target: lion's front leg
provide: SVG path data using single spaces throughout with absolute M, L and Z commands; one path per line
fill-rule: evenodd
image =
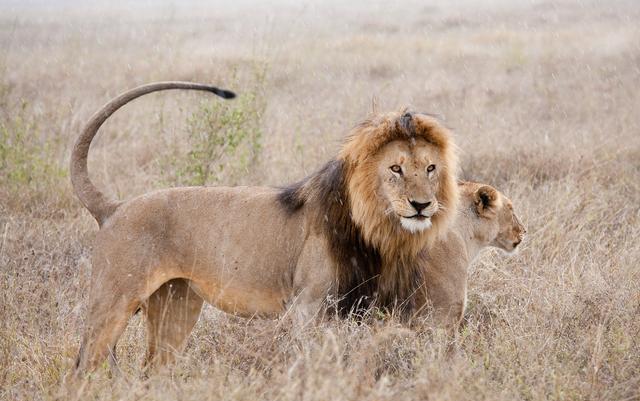
M 322 320 L 324 312 L 325 302 L 334 281 L 334 273 L 330 264 L 331 260 L 325 239 L 318 235 L 312 235 L 307 240 L 298 261 L 294 277 L 293 287 L 295 295 L 292 300 L 288 313 L 293 317 L 295 327 L 302 328 Z

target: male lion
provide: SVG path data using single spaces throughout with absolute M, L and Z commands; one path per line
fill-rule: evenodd
M 523 239 L 526 231 L 515 213 L 511 202 L 505 195 L 488 185 L 462 181 L 458 183 L 460 196 L 458 213 L 455 221 L 451 225 L 447 233 L 426 249 L 421 252 L 418 262 L 423 271 L 424 288 L 416 293 L 415 306 L 419 314 L 432 310 L 434 321 L 440 326 L 455 331 L 462 320 L 466 306 L 468 269 L 482 249 L 489 247 L 496 247 L 507 252 L 513 252 Z M 148 359 L 162 366 L 172 360 L 176 352 L 181 352 L 188 335 L 199 316 L 203 301 L 189 286 L 185 280 L 175 279 L 164 285 L 151 296 L 146 304 L 148 327 Z
M 95 188 L 88 176 L 87 156 L 90 143 L 102 123 L 121 106 L 145 93 L 174 88 L 206 90 L 225 97 L 233 97 L 231 93 L 203 85 L 169 82 L 139 87 L 114 99 L 93 116 L 76 143 L 71 157 L 71 179 L 78 197 L 99 223 L 92 262 L 93 266 L 86 327 L 76 364 L 75 377 L 93 369 L 110 354 L 132 314 L 159 289 L 161 297 L 176 286 L 193 291 L 199 299 L 176 303 L 163 311 L 150 301 L 150 329 L 183 337 L 190 331 L 200 309 L 202 299 L 227 312 L 242 316 L 277 316 L 291 306 L 295 316 L 305 319 L 316 314 L 328 296 L 343 300 L 342 307 L 349 308 L 365 299 L 373 299 L 377 305 L 389 306 L 406 304 L 422 282 L 421 271 L 415 262 L 420 251 L 444 232 L 457 207 L 456 160 L 450 133 L 430 116 L 403 111 L 384 114 L 364 121 L 352 130 L 336 158 L 307 178 L 284 189 L 261 187 L 195 187 L 160 190 L 123 202 L 110 201 Z M 162 313 L 186 309 L 194 312 L 176 320 L 177 328 L 163 328 Z
M 458 215 L 447 234 L 421 253 L 421 265 L 424 270 L 425 291 L 418 292 L 423 297 L 417 303 L 419 307 L 425 307 L 428 302 L 432 305 L 435 320 L 452 329 L 457 328 L 463 317 L 467 298 L 467 282 L 468 268 L 480 251 L 489 246 L 498 248 L 508 252 L 513 252 L 523 239 L 526 231 L 513 210 L 512 202 L 503 194 L 491 186 L 472 182 L 459 182 L 460 198 Z

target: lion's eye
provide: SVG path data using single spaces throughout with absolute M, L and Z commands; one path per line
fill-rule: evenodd
M 398 165 L 392 165 L 390 168 L 393 172 L 398 174 L 402 174 L 402 168 Z
M 429 173 L 434 171 L 436 167 L 434 164 L 432 164 L 428 166 L 426 170 Z

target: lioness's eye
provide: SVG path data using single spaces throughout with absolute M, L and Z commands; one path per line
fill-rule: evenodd
M 402 173 L 402 168 L 398 165 L 393 165 L 389 168 L 395 173 L 400 174 Z
M 436 166 L 433 164 L 432 164 L 428 166 L 426 170 L 429 173 L 435 170 Z

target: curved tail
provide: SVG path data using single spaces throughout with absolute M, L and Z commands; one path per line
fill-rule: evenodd
M 170 81 L 147 84 L 130 90 L 111 100 L 93 115 L 82 131 L 75 144 L 72 152 L 70 164 L 70 175 L 73 187 L 75 192 L 82 203 L 94 217 L 100 226 L 116 209 L 121 202 L 109 199 L 96 188 L 89 177 L 87 163 L 88 152 L 92 141 L 101 125 L 117 110 L 129 102 L 143 95 L 153 92 L 172 89 L 198 90 L 211 92 L 225 99 L 232 99 L 236 95 L 232 92 L 207 85 L 187 82 Z

